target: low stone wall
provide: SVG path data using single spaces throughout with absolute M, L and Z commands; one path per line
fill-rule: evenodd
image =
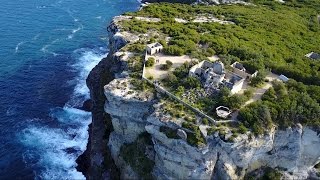
M 177 101 L 181 103 L 196 113 L 200 116 L 206 118 L 212 122 L 212 123 L 216 124 L 216 120 L 214 120 L 214 119 L 203 112 L 195 108 L 189 104 L 179 98 L 173 94 L 168 91 L 167 90 L 156 83 L 150 80 L 145 77 L 145 63 L 147 60 L 147 52 L 145 55 L 144 67 L 143 65 L 142 79 L 153 85 L 158 93 L 164 94 Z

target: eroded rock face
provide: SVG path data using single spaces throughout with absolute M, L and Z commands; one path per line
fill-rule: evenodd
M 179 128 L 179 126 L 169 121 L 161 121 L 161 112 L 155 108 L 158 102 L 152 94 L 137 92 L 130 85 L 130 80 L 126 74 L 127 67 L 125 57 L 122 52 L 118 52 L 119 48 L 129 42 L 124 36 L 118 36 L 117 33 L 121 33 L 115 24 L 110 31 L 111 51 L 108 57 L 108 61 L 105 61 L 96 67 L 89 77 L 88 83 L 93 101 L 93 113 L 103 111 L 110 115 L 108 132 L 107 141 L 100 141 L 105 144 L 98 143 L 100 139 L 96 138 L 102 134 L 98 129 L 102 129 L 103 125 L 101 118 L 94 118 L 92 132 L 90 133 L 91 143 L 91 151 L 94 155 L 98 155 L 99 145 L 102 146 L 107 144 L 110 155 L 121 172 L 121 177 L 139 178 L 137 173 L 133 171 L 133 168 L 121 157 L 120 150 L 123 145 L 135 141 L 140 133 L 147 132 L 152 136 L 154 155 L 151 156 L 155 163 L 152 173 L 154 178 L 159 179 L 200 179 L 238 179 L 243 177 L 247 173 L 264 166 L 268 166 L 274 168 L 280 168 L 285 172 L 286 178 L 293 178 L 304 179 L 308 177 L 308 173 L 313 170 L 313 166 L 320 161 L 320 138 L 317 132 L 307 127 L 298 126 L 284 130 L 273 130 L 263 137 L 244 138 L 243 140 L 235 143 L 227 143 L 223 141 L 217 136 L 212 135 L 207 137 L 207 146 L 199 148 L 190 145 L 183 139 L 170 139 L 162 132 L 160 132 L 160 126 L 166 126 L 172 128 Z M 107 71 L 108 76 L 106 81 L 102 81 L 98 74 L 102 71 Z M 97 97 L 103 97 L 104 101 L 97 101 Z M 91 158 L 91 165 L 98 162 Z M 102 88 L 102 92 L 94 90 L 98 88 Z
M 114 127 L 116 129 L 113 137 L 118 137 L 109 141 L 109 146 L 117 145 L 115 152 L 119 152 L 119 142 L 132 142 L 139 132 L 147 131 L 151 136 L 153 140 L 155 153 L 155 166 L 153 172 L 154 177 L 158 179 L 178 178 L 181 179 L 191 179 L 195 178 L 208 179 L 216 178 L 221 179 L 236 179 L 243 178 L 245 174 L 254 170 L 265 166 L 275 168 L 279 168 L 286 172 L 286 177 L 291 178 L 306 179 L 313 166 L 319 162 L 320 152 L 317 147 L 320 147 L 320 137 L 315 131 L 307 127 L 298 126 L 284 130 L 274 130 L 262 137 L 255 137 L 235 143 L 226 143 L 219 138 L 212 135 L 208 137 L 206 146 L 201 148 L 194 147 L 190 145 L 183 139 L 169 139 L 165 134 L 159 131 L 161 126 L 172 126 L 163 122 L 154 115 L 160 112 L 150 113 L 150 109 L 146 108 L 151 106 L 150 101 L 139 102 L 139 104 L 135 104 L 132 100 L 127 100 L 123 96 L 115 98 L 109 96 L 113 93 L 108 92 L 107 98 L 118 102 L 112 102 L 118 108 L 111 108 L 107 110 L 111 105 L 107 104 L 105 109 L 108 113 L 112 113 L 116 116 Z M 149 114 L 147 119 L 137 115 L 142 113 L 143 108 Z M 118 109 L 123 112 L 110 111 L 110 109 Z M 128 118 L 128 114 L 132 113 L 134 118 Z M 131 111 L 137 111 L 140 113 L 135 113 Z M 132 105 L 130 111 L 130 104 Z
M 104 88 L 105 95 L 107 100 L 106 101 L 104 109 L 110 115 L 112 119 L 112 123 L 114 131 L 110 135 L 108 146 L 111 150 L 111 154 L 116 164 L 119 168 L 124 170 L 121 174 L 122 177 L 132 177 L 133 173 L 131 167 L 125 163 L 123 159 L 120 155 L 120 149 L 122 145 L 126 144 L 131 143 L 136 140 L 139 134 L 145 132 L 145 128 L 147 121 L 146 119 L 152 111 L 153 98 L 153 94 L 143 93 L 138 93 L 130 90 L 130 81 L 126 78 L 120 78 L 112 81 L 107 85 Z

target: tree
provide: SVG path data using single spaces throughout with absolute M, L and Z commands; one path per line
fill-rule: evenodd
M 200 80 L 194 77 L 187 77 L 184 81 L 184 83 L 183 81 L 185 87 L 189 89 L 192 88 L 199 88 L 201 85 L 200 81 L 198 81 Z
M 257 134 L 263 134 L 264 130 L 270 129 L 271 127 L 272 121 L 270 112 L 268 106 L 265 105 L 261 102 L 255 102 L 245 107 L 240 110 L 238 118 L 243 122 L 246 127 L 251 128 L 254 133 Z
M 166 77 L 165 82 L 170 86 L 175 86 L 177 84 L 178 80 L 176 76 L 172 73 L 168 73 L 167 78 Z
M 257 86 L 263 83 L 264 82 L 264 78 L 265 78 L 267 74 L 265 70 L 260 70 L 257 75 L 257 76 L 252 78 L 250 82 L 250 85 L 253 86 Z
M 155 62 L 155 59 L 153 57 L 149 57 L 145 64 L 146 67 L 150 67 L 154 66 Z
M 220 92 L 219 93 L 221 97 L 227 97 L 231 94 L 231 90 L 230 89 L 226 87 L 222 87 L 221 89 L 220 87 Z
M 268 101 L 272 102 L 276 101 L 277 98 L 276 93 L 273 87 L 270 88 L 263 94 L 262 99 L 264 101 Z
M 180 56 L 184 54 L 185 53 L 184 49 L 183 49 L 180 47 L 176 45 L 171 45 L 169 46 L 165 48 L 164 47 L 164 52 L 169 55 L 175 55 Z
M 173 64 L 170 60 L 166 60 L 166 64 L 170 67 L 168 68 L 171 68 Z
M 165 65 L 164 63 L 160 68 L 162 70 L 168 70 L 172 67 L 173 63 L 169 60 L 167 60 Z

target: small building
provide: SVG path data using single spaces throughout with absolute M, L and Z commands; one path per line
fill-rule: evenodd
M 189 76 L 195 77 L 199 78 L 203 85 L 205 89 L 211 89 L 214 91 L 219 90 L 221 86 L 228 87 L 233 95 L 241 90 L 245 79 L 238 75 L 234 73 L 225 71 L 224 64 L 220 61 L 215 61 L 214 63 L 207 61 L 202 61 L 191 68 L 189 72 Z
M 162 51 L 163 47 L 160 43 L 156 42 L 157 43 L 148 44 L 146 48 L 148 54 L 151 55 L 158 53 L 160 53 Z
M 284 82 L 286 82 L 290 79 L 289 78 L 282 74 L 279 76 L 279 79 Z
M 258 73 L 258 71 L 256 71 L 252 74 L 249 73 L 242 64 L 238 62 L 233 62 L 235 63 L 231 64 L 232 70 L 234 73 L 242 77 L 243 78 L 247 78 L 247 79 L 249 78 L 256 77 Z
M 315 60 L 320 60 L 320 54 L 313 52 L 306 54 L 305 57 Z
M 222 83 L 223 83 L 223 85 L 231 90 L 231 94 L 234 94 L 240 91 L 241 91 L 242 88 L 245 80 L 246 79 L 236 74 L 231 72 L 227 72 L 225 78 Z
M 220 106 L 216 108 L 216 112 L 217 116 L 225 119 L 226 118 L 231 114 L 231 112 L 229 108 L 224 106 Z

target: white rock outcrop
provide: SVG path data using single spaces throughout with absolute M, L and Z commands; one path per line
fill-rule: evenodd
M 245 174 L 265 166 L 281 169 L 289 179 L 304 179 L 308 178 L 310 172 L 314 171 L 313 166 L 320 162 L 320 133 L 308 127 L 302 127 L 301 125 L 283 130 L 273 130 L 263 137 L 254 137 L 234 143 L 226 143 L 217 136 L 212 135 L 207 137 L 207 146 L 199 148 L 191 146 L 184 139 L 170 139 L 164 133 L 160 131 L 160 126 L 166 126 L 172 128 L 178 127 L 173 123 L 161 121 L 159 117 L 160 112 L 156 111 L 157 102 L 152 94 L 138 92 L 132 89 L 128 77 L 122 77 L 112 81 L 104 87 L 104 92 L 106 97 L 105 110 L 111 117 L 114 130 L 110 135 L 108 145 L 110 149 L 112 157 L 115 161 L 116 165 L 122 170 L 122 177 L 137 177 L 130 166 L 126 163 L 120 155 L 120 149 L 123 144 L 135 141 L 139 134 L 146 132 L 151 135 L 153 143 L 153 148 L 155 152 L 154 159 L 155 164 L 153 170 L 153 176 L 157 179 L 236 179 L 243 178 Z M 113 48 L 119 47 L 117 43 Z M 119 63 L 126 63 L 119 60 Z M 116 43 L 116 41 L 111 39 L 111 41 Z M 118 27 L 112 27 L 114 30 Z

